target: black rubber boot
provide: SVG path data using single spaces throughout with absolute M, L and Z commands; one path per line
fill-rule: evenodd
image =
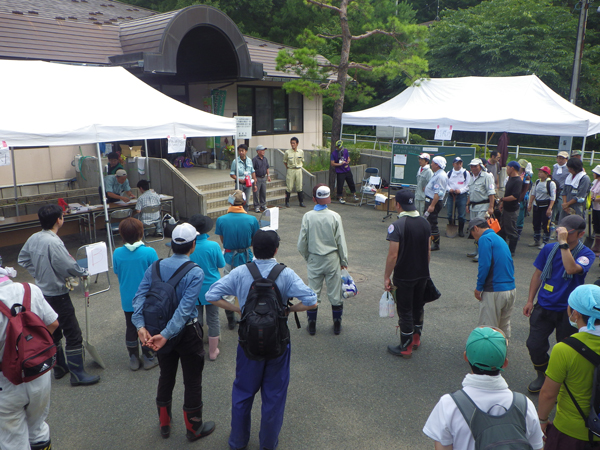
M 69 373 L 69 368 L 66 359 L 64 349 L 60 341 L 57 346 L 57 360 L 56 364 L 54 368 L 54 379 L 60 379 Z
M 299 193 L 298 191 L 298 195 L 299 205 L 301 207 L 305 207 L 304 203 L 303 202 L 303 193 L 301 190 Z
M 160 427 L 160 432 L 163 439 L 169 438 L 171 429 L 170 425 L 172 417 L 171 409 L 172 401 L 164 402 L 159 402 L 157 399 L 156 403 L 158 411 Z
M 229 311 L 227 310 L 225 311 L 228 323 L 228 327 L 230 330 L 234 330 L 236 325 L 235 313 L 233 311 Z
M 540 365 L 534 365 L 537 375 L 536 379 L 531 382 L 528 387 L 528 391 L 531 393 L 539 393 L 545 381 L 545 372 L 548 366 L 547 362 L 546 364 Z
M 191 442 L 211 434 L 215 429 L 215 424 L 213 421 L 203 422 L 202 417 L 202 411 L 203 407 L 202 404 L 196 408 L 189 408 L 183 407 L 184 416 L 186 427 L 186 438 Z
M 316 326 L 318 310 L 318 306 L 317 308 L 310 310 L 307 311 L 308 327 L 308 332 L 311 336 L 316 334 Z
M 100 381 L 100 377 L 88 374 L 84 369 L 83 364 L 83 349 L 81 346 L 80 348 L 66 351 L 66 356 L 67 362 L 71 375 L 70 382 L 72 386 L 87 386 L 95 384 Z
M 344 304 L 336 306 L 332 306 L 332 313 L 334 328 L 334 334 L 338 336 L 341 332 L 341 328 L 343 309 L 343 305 Z
M 509 238 L 509 240 L 508 244 L 511 255 L 514 256 L 516 251 L 516 249 L 518 242 L 518 238 Z
M 432 236 L 431 251 L 436 251 L 440 250 L 440 237 L 439 235 L 437 236 Z
M 465 221 L 463 220 L 459 220 L 458 223 L 458 235 L 459 237 L 463 237 L 465 236 L 464 231 Z
M 138 339 L 134 341 L 126 341 L 126 344 L 129 355 L 129 368 L 133 371 L 137 371 L 140 367 L 139 350 L 139 346 Z
M 407 334 L 401 333 L 401 340 L 400 345 L 396 346 L 388 345 L 388 352 L 396 356 L 402 357 L 409 360 L 412 356 L 413 346 L 414 339 L 413 341 L 413 333 Z
M 290 192 L 288 192 L 286 191 L 285 203 L 285 207 L 288 208 L 290 207 L 289 200 L 290 202 Z
M 30 446 L 31 450 L 51 450 L 52 448 L 51 441 L 50 439 L 48 440 L 43 442 L 39 442 L 30 444 Z

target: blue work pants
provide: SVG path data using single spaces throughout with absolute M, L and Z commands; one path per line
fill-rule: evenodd
M 460 223 L 465 223 L 465 218 L 467 197 L 467 193 L 462 194 L 448 194 L 447 205 L 448 218 L 449 222 L 458 219 Z M 454 201 L 456 201 L 456 212 L 454 212 Z

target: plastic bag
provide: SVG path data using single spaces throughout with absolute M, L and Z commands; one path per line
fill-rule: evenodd
M 342 294 L 343 298 L 347 298 L 352 297 L 357 295 L 357 290 L 355 282 L 346 269 L 342 269 L 341 273 L 342 283 Z
M 383 318 L 388 317 L 394 317 L 395 313 L 395 302 L 393 297 L 391 293 L 386 291 L 382 295 L 379 306 L 379 316 Z

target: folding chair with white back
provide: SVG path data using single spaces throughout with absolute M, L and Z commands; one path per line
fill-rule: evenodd
M 152 205 L 146 206 L 142 208 L 139 217 L 140 221 L 142 221 L 144 229 L 143 240 L 145 243 L 149 243 L 156 242 L 164 240 L 164 231 L 162 228 L 162 224 L 164 217 L 162 214 L 161 205 Z M 148 240 L 146 238 L 148 230 L 155 230 L 155 234 L 157 237 L 160 233 L 160 237 L 156 239 Z M 158 215 L 153 219 L 150 217 Z
M 375 205 L 375 198 L 376 190 L 380 187 L 381 183 L 381 177 L 379 177 L 379 169 L 371 167 L 365 169 L 364 177 L 362 181 L 361 190 L 361 199 L 359 205 L 362 207 L 363 201 L 368 205 Z M 371 197 L 372 202 L 368 201 Z

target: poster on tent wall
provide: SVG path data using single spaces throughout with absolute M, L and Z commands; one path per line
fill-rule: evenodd
M 451 140 L 452 136 L 452 126 L 443 126 L 437 125 L 434 138 L 436 140 L 446 141 L 447 140 Z
M 186 140 L 185 135 L 183 138 L 179 137 L 169 136 L 167 137 L 168 141 L 168 152 L 169 154 L 174 153 L 181 153 L 185 152 L 185 148 Z
M 7 166 L 11 165 L 11 160 L 10 149 L 6 141 L 0 140 L 0 166 Z

